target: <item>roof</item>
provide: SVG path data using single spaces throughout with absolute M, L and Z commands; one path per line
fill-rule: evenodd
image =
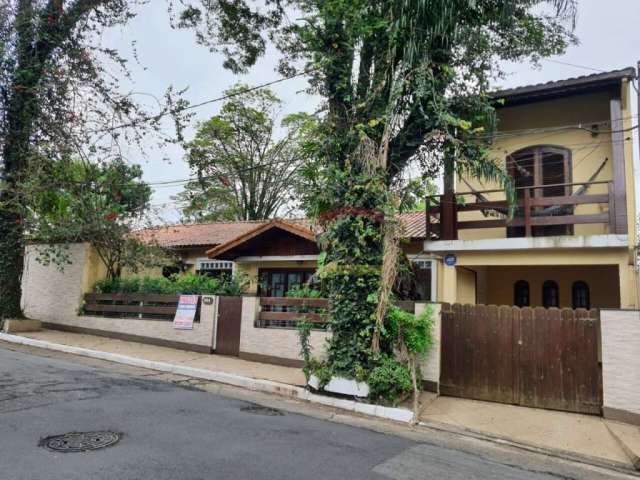
M 420 239 L 426 237 L 426 223 L 425 212 L 421 211 L 417 212 L 411 212 L 400 214 L 399 217 L 403 230 L 403 234 L 404 238 L 413 239 Z
M 211 248 L 228 243 L 253 232 L 259 227 L 267 225 L 273 221 L 237 221 L 235 222 L 219 222 L 199 224 L 183 224 L 169 225 L 142 230 L 137 232 L 138 238 L 149 241 L 155 241 L 163 247 L 172 248 L 206 247 Z M 403 225 L 405 238 L 425 238 L 425 219 L 424 212 L 412 212 L 399 215 Z M 307 219 L 288 219 L 279 221 L 310 232 L 311 222 Z
M 253 229 L 221 245 L 214 247 L 206 252 L 210 258 L 216 258 L 241 244 L 254 238 L 269 230 L 276 228 L 290 233 L 308 241 L 315 242 L 316 238 L 316 233 L 307 225 L 301 225 L 301 222 L 293 222 L 276 219 L 271 221 L 255 225 Z
M 570 78 L 566 79 L 496 91 L 491 94 L 492 98 L 496 99 L 504 99 L 504 106 L 519 104 L 571 95 L 607 90 L 619 86 L 620 82 L 625 79 L 632 79 L 636 78 L 636 70 L 632 67 L 628 67 L 623 69 Z
M 156 241 L 159 245 L 169 248 L 181 248 L 205 246 L 211 247 L 225 243 L 247 232 L 252 230 L 257 226 L 266 223 L 262 221 L 239 221 L 237 222 L 221 222 L 201 224 L 182 224 L 162 226 L 139 231 L 137 234 L 140 239 L 147 241 Z

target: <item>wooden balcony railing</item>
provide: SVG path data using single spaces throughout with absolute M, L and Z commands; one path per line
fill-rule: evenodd
M 607 224 L 610 232 L 614 232 L 615 216 L 613 182 L 604 181 L 567 183 L 516 188 L 517 200 L 513 208 L 514 216 L 509 217 L 509 203 L 505 200 L 490 200 L 486 197 L 505 192 L 501 190 L 489 190 L 447 194 L 427 197 L 426 206 L 426 239 L 454 240 L 458 239 L 458 231 L 468 229 L 501 228 L 521 227 L 518 231 L 509 236 L 544 236 L 545 232 L 536 231 L 536 227 L 563 226 L 570 226 L 582 224 Z M 584 214 L 574 214 L 575 208 L 579 205 L 607 205 L 608 210 L 604 212 Z M 460 221 L 459 212 L 479 211 L 486 218 Z M 584 193 L 575 193 L 558 196 L 544 196 L 546 192 L 564 188 L 569 193 L 576 187 Z M 597 185 L 606 187 L 606 193 L 588 194 L 589 189 Z M 468 197 L 474 197 L 477 201 L 470 203 L 463 201 Z

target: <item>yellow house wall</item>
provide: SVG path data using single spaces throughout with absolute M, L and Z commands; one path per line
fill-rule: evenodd
M 457 267 L 448 267 L 438 261 L 438 300 L 446 303 L 467 302 L 470 297 L 469 291 L 464 285 L 468 285 L 468 280 L 460 277 L 461 267 L 467 267 L 479 271 L 486 269 L 487 281 L 487 288 L 482 290 L 486 303 L 497 303 L 497 299 L 491 291 L 495 283 L 490 280 L 490 271 L 496 267 L 517 267 L 523 272 L 538 266 L 540 270 L 549 272 L 546 279 L 561 281 L 551 276 L 557 266 L 566 266 L 577 274 L 586 275 L 590 269 L 597 273 L 599 266 L 607 265 L 618 270 L 616 277 L 607 276 L 607 282 L 617 283 L 617 285 L 607 285 L 606 298 L 610 299 L 613 291 L 617 291 L 620 308 L 638 308 L 637 275 L 633 266 L 629 264 L 629 251 L 624 248 L 605 249 L 541 250 L 518 251 L 457 252 Z M 508 298 L 506 293 L 495 294 L 507 304 L 513 304 L 512 295 L 513 281 L 508 282 Z M 595 274 L 588 274 L 587 278 L 591 278 L 599 285 L 600 278 Z M 567 281 L 572 275 L 566 274 Z M 457 287 L 461 282 L 463 287 Z M 531 286 L 533 294 L 535 287 Z
M 611 141 L 609 95 L 605 93 L 596 93 L 546 101 L 533 104 L 501 108 L 497 111 L 499 133 L 491 149 L 491 158 L 504 169 L 507 156 L 520 149 L 538 145 L 553 145 L 571 149 L 572 183 L 588 181 L 605 159 L 607 163 L 594 181 L 610 181 L 612 177 L 612 161 L 613 157 Z M 632 141 L 628 139 L 625 143 L 627 203 L 630 235 L 635 229 L 635 208 L 632 153 Z M 459 239 L 506 238 L 506 228 L 459 230 Z M 589 132 L 575 129 L 553 132 L 544 132 L 523 134 L 521 130 L 549 128 L 580 124 L 590 128 L 600 121 L 598 128 L 604 132 L 594 136 Z M 457 182 L 457 192 L 471 191 L 465 181 L 476 190 L 488 190 L 500 188 L 496 183 L 482 182 L 474 178 L 466 178 Z M 574 235 L 588 235 L 608 233 L 608 226 L 604 224 L 575 225 Z M 576 215 L 603 213 L 608 211 L 608 205 L 580 205 L 575 208 Z M 628 87 L 625 83 L 623 90 L 623 117 L 631 117 Z M 458 221 L 486 219 L 481 212 L 460 212 Z M 606 184 L 589 187 L 588 194 L 607 193 Z M 490 200 L 504 200 L 504 193 L 485 194 Z M 464 195 L 464 202 L 471 203 L 477 201 L 473 195 Z M 627 118 L 625 126 L 630 126 L 631 119 Z
M 463 268 L 457 268 L 457 302 L 467 304 L 476 304 L 476 275 L 474 271 Z
M 620 286 L 618 276 L 618 265 L 592 265 L 590 266 L 544 266 L 513 266 L 491 267 L 487 268 L 487 303 L 498 305 L 512 305 L 513 301 L 514 284 L 519 280 L 526 280 L 529 284 L 531 306 L 542 306 L 542 285 L 547 280 L 553 280 L 558 283 L 560 295 L 560 307 L 572 308 L 572 284 L 577 281 L 585 281 L 589 287 L 591 304 L 594 308 L 618 308 L 620 303 Z

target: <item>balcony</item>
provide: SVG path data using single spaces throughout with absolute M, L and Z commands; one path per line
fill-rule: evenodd
M 583 235 L 596 234 L 626 234 L 626 225 L 616 227 L 616 195 L 612 181 L 592 181 L 580 183 L 568 183 L 521 187 L 516 189 L 516 202 L 513 206 L 513 215 L 509 218 L 509 205 L 503 190 L 489 190 L 452 193 L 428 197 L 426 201 L 426 240 L 444 240 L 477 239 Z

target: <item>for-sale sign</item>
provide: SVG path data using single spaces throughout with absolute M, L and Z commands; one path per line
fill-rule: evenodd
M 180 295 L 179 302 L 174 319 L 173 325 L 174 329 L 190 330 L 193 329 L 193 324 L 198 305 L 199 295 Z

